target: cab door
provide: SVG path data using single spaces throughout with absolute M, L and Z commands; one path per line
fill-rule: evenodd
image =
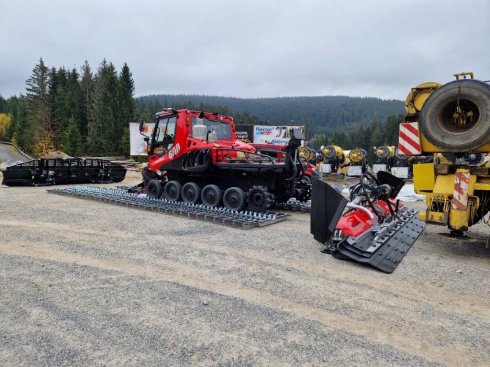
M 168 153 L 172 148 L 174 144 L 176 136 L 176 129 L 177 115 L 161 118 L 156 122 L 155 127 L 153 131 L 152 142 L 150 146 L 149 156 L 156 155 L 161 157 Z

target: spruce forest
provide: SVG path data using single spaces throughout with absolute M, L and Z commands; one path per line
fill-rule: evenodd
M 94 156 L 129 155 L 129 123 L 143 119 L 151 122 L 153 114 L 164 107 L 185 108 L 219 113 L 233 116 L 236 124 L 273 125 L 305 125 L 310 146 L 317 149 L 322 145 L 336 144 L 346 149 L 361 147 L 369 151 L 371 147 L 387 144 L 396 146 L 398 138 L 398 125 L 403 119 L 403 102 L 398 100 L 336 96 L 313 97 L 239 98 L 190 95 L 155 95 L 134 97 L 135 85 L 129 66 L 125 63 L 119 72 L 111 62 L 103 60 L 95 71 L 86 61 L 80 69 L 72 69 L 48 67 L 41 58 L 27 80 L 25 95 L 13 96 L 6 99 L 0 96 L 0 140 L 10 141 L 34 157 L 40 157 L 58 149 L 71 156 Z
M 80 73 L 74 68 L 70 70 L 63 68 L 49 68 L 41 58 L 39 62 L 33 69 L 32 74 L 26 82 L 26 95 L 12 97 L 7 100 L 0 98 L 0 110 L 3 114 L 4 124 L 0 125 L 0 138 L 7 139 L 35 157 L 43 156 L 55 150 L 60 150 L 72 156 L 89 155 L 125 155 L 129 150 L 129 131 L 128 122 L 133 121 L 136 115 L 136 107 L 134 99 L 134 84 L 129 67 L 125 63 L 119 74 L 112 63 L 103 60 L 94 73 L 87 61 L 82 65 Z

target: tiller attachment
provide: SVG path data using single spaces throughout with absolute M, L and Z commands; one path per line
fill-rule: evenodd
M 341 259 L 347 259 L 371 265 L 386 273 L 393 272 L 425 227 L 425 223 L 419 220 L 416 211 L 406 208 L 395 198 L 404 184 L 403 180 L 381 170 L 375 178 L 370 172 L 362 175 L 360 179 L 360 183 L 350 188 L 350 201 L 332 186 L 320 180 L 314 180 L 312 190 L 311 221 L 311 232 L 316 240 L 326 245 L 325 252 L 330 253 L 335 257 Z

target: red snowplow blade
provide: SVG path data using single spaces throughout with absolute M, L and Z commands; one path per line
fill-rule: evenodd
M 311 232 L 316 240 L 324 244 L 327 252 L 340 259 L 346 259 L 370 265 L 384 272 L 389 273 L 393 272 L 422 232 L 425 227 L 425 223 L 420 221 L 416 211 L 404 207 L 400 208 L 396 204 L 396 209 L 392 215 L 384 201 L 374 202 L 373 205 L 386 214 L 384 219 L 380 222 L 376 213 L 368 206 L 361 206 L 350 203 L 337 191 L 328 184 L 317 179 L 313 184 L 312 191 L 311 220 Z M 391 184 L 392 190 L 392 196 L 396 196 L 404 182 L 393 180 Z M 386 183 L 391 177 L 378 177 L 378 181 Z

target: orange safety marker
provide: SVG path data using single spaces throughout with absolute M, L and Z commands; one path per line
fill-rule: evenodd
M 466 210 L 468 205 L 468 193 L 470 174 L 469 172 L 463 172 L 457 171 L 455 174 L 454 186 L 453 197 L 451 203 L 452 209 L 462 210 Z
M 399 144 L 398 148 L 401 153 L 405 155 L 418 155 L 422 154 L 419 129 L 417 122 L 413 122 L 409 123 L 400 123 L 399 134 Z

